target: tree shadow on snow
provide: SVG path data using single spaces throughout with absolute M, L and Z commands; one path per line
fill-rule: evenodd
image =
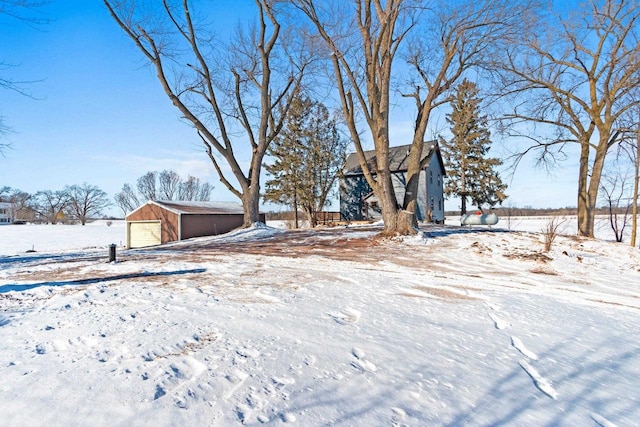
M 203 268 L 196 269 L 159 272 L 142 272 L 103 277 L 52 282 L 43 282 L 31 284 L 9 284 L 0 286 L 0 294 L 15 291 L 23 291 L 45 286 L 54 287 L 72 285 L 85 285 L 120 280 L 139 278 L 177 275 L 202 273 L 207 270 Z
M 640 403 L 625 392 L 623 387 L 615 391 L 612 386 L 631 378 L 637 378 L 637 367 L 640 360 L 640 349 L 621 350 L 629 347 L 628 336 L 615 334 L 607 338 L 594 347 L 585 346 L 579 353 L 570 348 L 576 343 L 571 340 L 560 341 L 539 355 L 539 361 L 533 361 L 531 365 L 543 365 L 540 370 L 558 392 L 558 399 L 552 399 L 537 389 L 520 365 L 500 378 L 469 408 L 459 411 L 453 420 L 442 425 L 450 426 L 482 424 L 496 426 L 519 425 L 534 423 L 549 425 L 578 425 L 599 424 L 595 417 L 602 417 L 613 425 L 622 425 L 640 418 Z M 585 326 L 576 336 L 588 335 L 591 331 Z M 634 389 L 634 381 L 628 381 L 628 389 Z M 545 419 L 536 419 L 540 414 L 544 414 Z M 526 357 L 516 357 L 522 361 Z M 555 363 L 564 358 L 563 363 Z M 543 363 L 550 360 L 554 362 Z
M 633 425 L 632 420 L 640 419 L 640 403 L 630 394 L 624 394 L 624 387 L 614 390 L 609 387 L 627 378 L 635 378 L 640 357 L 640 350 L 617 350 L 616 341 L 630 339 L 623 335 L 611 337 L 614 343 L 606 339 L 575 353 L 568 341 L 559 341 L 540 354 L 540 361 L 531 361 L 532 365 L 544 365 L 538 369 L 551 380 L 559 395 L 556 401 L 537 388 L 517 361 L 524 359 L 513 350 L 513 367 L 498 374 L 487 389 L 476 389 L 473 377 L 464 369 L 456 370 L 456 365 L 451 365 L 450 377 L 445 378 L 428 363 L 417 366 L 402 376 L 415 379 L 415 383 L 398 381 L 383 387 L 367 389 L 368 380 L 355 375 L 348 379 L 352 388 L 344 387 L 341 381 L 327 382 L 310 391 L 304 391 L 304 403 L 292 403 L 289 411 L 295 413 L 324 413 L 332 407 L 331 425 L 361 425 L 363 420 L 377 420 L 379 425 L 396 424 L 441 426 L 482 425 L 501 426 L 524 425 L 596 425 L 596 419 L 604 419 L 617 425 Z M 416 383 L 447 383 L 451 377 L 457 379 L 451 387 L 440 387 L 439 391 L 417 388 Z M 419 390 L 413 403 L 409 405 L 407 397 L 411 390 Z M 585 328 L 576 335 L 588 335 L 589 329 Z M 619 342 L 621 348 L 629 348 L 629 342 Z M 635 384 L 632 379 L 627 385 L 632 390 Z M 292 402 L 296 401 L 296 393 L 292 393 Z M 565 359 L 556 364 L 554 358 Z M 376 373 L 363 373 L 363 376 L 372 375 Z M 548 358 L 554 362 L 544 363 Z
M 482 233 L 512 233 L 515 231 L 502 228 L 492 228 L 488 226 L 465 226 L 435 225 L 429 224 L 420 226 L 419 229 L 425 238 L 429 238 L 446 237 L 452 235 Z
M 37 262 L 40 263 L 54 262 L 69 261 L 71 260 L 76 261 L 84 261 L 93 260 L 107 257 L 103 254 L 98 255 L 96 254 L 88 254 L 84 252 L 81 253 L 71 253 L 55 254 L 49 253 L 35 254 L 8 256 L 0 256 L 0 265 L 5 264 L 21 264 Z

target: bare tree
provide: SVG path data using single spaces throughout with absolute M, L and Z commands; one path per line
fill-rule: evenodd
M 392 181 L 389 158 L 389 116 L 391 105 L 392 68 L 398 52 L 408 33 L 415 25 L 413 9 L 414 2 L 410 0 L 355 0 L 350 3 L 339 1 L 293 0 L 294 4 L 309 18 L 328 50 L 346 123 L 355 147 L 365 179 L 380 201 L 385 234 L 410 234 L 414 232 L 413 213 L 399 209 Z M 373 142 L 376 154 L 375 162 L 367 162 L 363 146 L 363 136 L 358 121 L 359 115 L 364 119 L 367 131 Z
M 246 33 L 239 29 L 227 47 L 230 56 L 227 60 L 215 49 L 220 43 L 212 38 L 211 34 L 194 19 L 199 13 L 192 13 L 190 1 L 184 0 L 178 6 L 168 0 L 164 0 L 152 19 L 141 9 L 145 2 L 133 0 L 103 0 L 110 14 L 152 65 L 165 93 L 187 121 L 195 128 L 222 183 L 242 201 L 244 212 L 244 227 L 259 221 L 260 177 L 263 159 L 268 147 L 281 130 L 282 121 L 295 90 L 300 84 L 308 60 L 302 55 L 293 54 L 293 41 L 286 41 L 275 13 L 276 6 L 285 7 L 286 3 L 267 0 L 254 0 L 257 13 L 257 23 Z M 241 168 L 242 157 L 236 154 L 238 140 L 249 142 L 247 148 L 251 153 L 250 164 L 246 172 Z M 224 174 L 222 162 L 226 162 L 232 176 Z M 237 186 L 231 180 L 231 176 L 237 181 Z
M 124 215 L 140 206 L 144 202 L 150 200 L 170 200 L 193 201 L 208 201 L 213 190 L 213 186 L 206 182 L 201 182 L 200 179 L 189 175 L 184 181 L 177 172 L 172 170 L 164 170 L 160 172 L 154 171 L 149 171 L 137 179 L 136 184 L 137 191 L 129 184 L 124 184 L 120 192 L 116 194 L 114 198 L 115 202 L 122 210 Z
M 23 191 L 6 186 L 1 188 L 0 189 L 0 202 L 7 202 L 11 204 L 11 216 L 16 222 L 16 220 L 20 221 L 33 220 L 35 216 L 32 206 L 32 195 Z
M 30 24 L 38 24 L 46 22 L 48 21 L 41 17 L 33 15 L 33 14 L 29 12 L 35 8 L 42 7 L 50 2 L 46 0 L 0 0 L 0 15 L 8 16 L 17 20 Z
M 85 183 L 81 185 L 76 185 L 68 186 L 65 190 L 69 197 L 69 211 L 74 216 L 84 225 L 91 216 L 96 216 L 101 214 L 103 210 L 111 204 L 105 192 L 96 186 Z
M 447 0 L 436 0 L 421 9 L 419 30 L 408 44 L 405 57 L 407 62 L 413 70 L 413 76 L 408 82 L 408 88 L 403 95 L 413 100 L 417 112 L 411 149 L 408 160 L 407 187 L 403 204 L 404 209 L 414 213 L 418 195 L 419 173 L 427 165 L 421 164 L 423 146 L 432 114 L 436 109 L 452 101 L 454 87 L 470 70 L 474 70 L 477 77 L 482 70 L 492 70 L 496 61 L 503 56 L 506 46 L 513 42 L 522 31 L 522 26 L 528 15 L 537 8 L 539 2 L 527 0 L 482 0 L 470 2 L 462 2 Z
M 366 180 L 380 200 L 386 233 L 413 233 L 417 224 L 415 215 L 420 171 L 424 168 L 422 152 L 431 114 L 437 108 L 449 102 L 452 88 L 470 69 L 486 66 L 500 53 L 504 51 L 503 47 L 517 33 L 525 12 L 537 3 L 529 0 L 486 0 L 471 2 L 436 0 L 429 3 L 409 0 L 356 0 L 353 7 L 339 1 L 295 0 L 295 4 L 308 16 L 329 49 L 344 113 Z M 390 90 L 401 85 L 406 87 L 402 95 L 413 100 L 416 108 L 415 128 L 408 160 L 407 182 L 403 204 L 398 208 L 392 184 L 388 161 L 389 143 L 389 111 L 393 103 Z M 365 158 L 357 121 L 359 113 L 364 119 L 376 151 L 375 164 L 369 164 Z M 403 77 L 393 65 L 397 56 L 402 56 L 413 71 L 413 78 Z
M 163 200 L 173 200 L 178 192 L 180 187 L 181 179 L 179 175 L 176 171 L 170 170 L 164 170 L 158 175 L 159 187 L 159 191 L 160 195 Z
M 59 221 L 64 219 L 64 211 L 69 205 L 70 198 L 68 193 L 63 190 L 54 191 L 48 190 L 37 192 L 34 196 L 34 202 L 32 206 L 35 211 L 41 219 L 52 224 L 55 224 Z
M 640 182 L 640 120 L 637 125 L 636 133 L 635 152 L 632 151 L 633 155 L 632 155 L 634 166 L 633 192 L 632 201 L 632 225 L 631 246 L 635 248 L 636 242 L 638 224 L 637 223 L 637 213 Z
M 137 194 L 132 187 L 128 184 L 124 184 L 121 191 L 114 196 L 115 203 L 122 209 L 124 215 L 132 211 L 138 207 L 141 203 L 139 198 Z
M 609 222 L 615 237 L 616 242 L 622 242 L 625 229 L 631 219 L 630 216 L 631 205 L 629 202 L 630 198 L 629 189 L 630 174 L 619 171 L 614 174 L 603 174 L 601 181 L 600 190 L 601 195 L 600 197 L 605 204 L 608 212 Z
M 0 0 L 0 15 L 7 16 L 31 25 L 41 24 L 47 20 L 28 12 L 34 9 L 40 7 L 48 3 L 48 1 L 22 0 Z M 7 76 L 0 76 L 0 88 L 12 90 L 28 96 L 25 86 L 28 82 L 21 81 L 13 79 Z M 0 137 L 10 132 L 10 128 L 6 124 L 3 117 L 0 115 Z M 12 65 L 0 62 L 0 70 L 5 70 L 12 67 Z M 6 143 L 0 143 L 0 155 L 10 145 Z
M 158 198 L 157 183 L 158 179 L 158 171 L 149 171 L 138 179 L 136 183 L 136 187 L 140 196 L 140 200 L 157 200 Z
M 625 0 L 589 0 L 570 13 L 564 11 L 556 19 L 546 16 L 544 21 L 530 22 L 536 29 L 522 35 L 520 43 L 510 48 L 504 83 L 509 95 L 513 95 L 515 109 L 506 118 L 512 126 L 509 134 L 522 137 L 531 142 L 515 156 L 516 165 L 528 153 L 537 151 L 538 161 L 548 165 L 568 155 L 567 147 L 577 145 L 579 165 L 577 200 L 578 216 L 578 235 L 593 237 L 596 206 L 604 164 L 610 149 L 619 141 L 621 134 L 619 121 L 624 114 L 639 104 L 640 100 L 631 96 L 633 89 L 640 84 L 640 2 Z M 523 132 L 522 122 L 533 124 Z
M 617 161 L 621 158 L 630 162 L 633 166 L 632 195 L 630 200 L 631 210 L 631 232 L 630 245 L 635 248 L 637 237 L 637 215 L 640 180 L 640 103 L 637 109 L 628 111 L 623 120 L 625 124 L 623 128 L 623 137 L 619 147 Z M 633 96 L 640 100 L 640 86 Z
M 208 183 L 201 183 L 198 177 L 188 176 L 184 182 L 180 182 L 177 195 L 178 200 L 203 201 L 209 201 L 213 187 Z

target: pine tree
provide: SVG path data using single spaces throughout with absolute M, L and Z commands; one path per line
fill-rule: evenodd
M 477 86 L 472 82 L 465 79 L 458 87 L 454 98 L 451 103 L 452 111 L 447 117 L 447 121 L 451 126 L 452 138 L 448 141 L 441 138 L 440 145 L 447 172 L 444 191 L 446 196 L 458 196 L 461 200 L 461 213 L 465 215 L 467 208 L 467 198 L 480 209 L 485 205 L 492 207 L 503 202 L 507 197 L 504 192 L 507 187 L 501 180 L 496 169 L 503 163 L 500 159 L 486 157 L 491 145 L 490 133 L 488 129 L 487 118 L 480 115 L 480 103 Z
M 273 164 L 264 166 L 271 178 L 266 183 L 265 201 L 269 201 L 279 204 L 292 206 L 295 218 L 294 228 L 298 228 L 298 217 L 299 199 L 303 177 L 302 164 L 303 166 L 302 144 L 301 139 L 304 135 L 304 118 L 308 113 L 310 106 L 310 101 L 296 97 L 292 102 L 289 113 L 279 137 L 270 146 L 268 154 L 275 159 Z
M 298 227 L 297 209 L 304 211 L 312 227 L 316 225 L 316 213 L 324 208 L 336 178 L 344 163 L 346 152 L 346 142 L 339 133 L 337 120 L 333 118 L 325 106 L 306 97 L 298 96 L 293 101 L 282 131 L 268 152 L 274 159 L 274 163 L 265 167 L 271 178 L 266 184 L 265 200 L 291 206 L 295 215 L 295 227 Z

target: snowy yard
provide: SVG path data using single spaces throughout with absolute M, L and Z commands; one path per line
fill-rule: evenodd
M 48 226 L 49 236 L 34 226 L 0 226 L 0 425 L 103 426 L 236 425 L 365 426 L 550 425 L 573 426 L 636 426 L 640 417 L 640 252 L 624 244 L 561 235 L 548 255 L 542 252 L 541 225 L 521 218 L 517 231 L 481 228 L 463 229 L 452 225 L 423 227 L 424 236 L 394 241 L 377 241 L 375 227 L 287 231 L 266 227 L 141 250 L 118 250 L 118 263 L 107 263 L 107 244 L 124 242 L 124 225 Z

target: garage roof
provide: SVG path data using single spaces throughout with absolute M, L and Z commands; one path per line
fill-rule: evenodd
M 180 215 L 181 214 L 243 214 L 243 210 L 241 204 L 230 202 L 206 202 L 184 201 L 167 201 L 159 200 L 157 201 L 150 201 L 131 212 L 129 215 L 146 205 L 153 204 Z

